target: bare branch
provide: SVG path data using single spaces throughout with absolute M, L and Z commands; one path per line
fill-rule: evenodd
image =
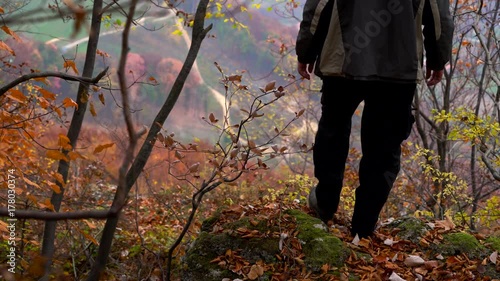
M 0 97 L 4 95 L 9 89 L 11 89 L 19 84 L 29 80 L 39 78 L 54 77 L 58 77 L 68 81 L 74 81 L 91 84 L 95 84 L 99 82 L 106 74 L 109 68 L 108 66 L 101 72 L 96 76 L 92 78 L 87 78 L 79 76 L 75 76 L 60 72 L 50 72 L 52 71 L 27 74 L 20 77 L 0 88 Z
M 0 217 L 9 217 L 19 219 L 31 219 L 47 221 L 68 220 L 91 219 L 106 219 L 112 217 L 114 217 L 118 214 L 109 210 L 89 210 L 69 212 L 53 212 L 30 210 L 20 210 L 16 209 L 14 216 L 11 216 L 12 211 L 10 211 L 6 208 L 0 208 Z
M 495 180 L 500 181 L 500 172 L 496 170 L 492 163 L 490 161 L 486 156 L 486 153 L 485 153 L 481 155 L 481 158 L 483 162 L 486 166 L 487 168 L 490 172 Z

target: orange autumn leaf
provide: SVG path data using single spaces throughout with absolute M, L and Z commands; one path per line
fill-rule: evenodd
M 42 204 L 42 202 L 38 202 L 39 207 L 49 209 L 53 211 L 54 211 L 54 207 L 50 201 L 51 200 L 47 198 Z
M 69 156 L 70 160 L 74 160 L 78 158 L 85 159 L 87 159 L 79 153 L 74 151 L 70 151 L 69 153 L 68 151 L 68 158 Z
M 59 117 L 62 117 L 62 112 L 59 107 L 57 107 L 53 106 L 52 109 L 57 113 Z
M 90 112 L 93 117 L 96 117 L 97 115 L 93 102 L 90 102 L 89 109 Z
M 35 89 L 40 92 L 45 99 L 50 100 L 54 100 L 56 99 L 56 95 L 49 91 L 43 88 L 38 86 L 34 86 Z
M 33 79 L 36 81 L 41 82 L 45 84 L 46 85 L 50 85 L 50 84 L 49 80 L 45 77 L 38 77 Z
M 98 95 L 99 99 L 103 105 L 105 105 L 105 101 L 104 94 L 101 93 Z
M 72 148 L 70 139 L 65 135 L 61 134 L 59 134 L 58 139 L 58 145 L 62 148 L 67 150 L 71 150 Z
M 56 181 L 62 184 L 64 184 L 64 180 L 62 175 L 59 173 L 55 172 L 51 174 Z
M 57 194 L 59 194 L 61 191 L 60 187 L 56 184 L 53 183 L 49 185 L 52 190 Z
M 47 157 L 56 160 L 61 160 L 68 161 L 68 158 L 61 152 L 57 150 L 48 150 L 46 154 Z
M 0 39 L 0 49 L 2 49 L 8 51 L 10 54 L 11 52 L 11 55 L 15 56 L 15 53 L 13 49 L 12 49 L 6 44 L 2 41 Z
M 95 154 L 99 153 L 108 148 L 112 147 L 115 144 L 113 143 L 107 143 L 109 144 L 99 145 L 94 149 L 93 155 L 94 154 Z
M 4 32 L 12 36 L 16 41 L 20 42 L 22 41 L 18 35 L 14 32 L 7 26 L 6 25 L 2 25 L 4 26 L 0 27 Z
M 72 60 L 65 60 L 64 65 L 63 67 L 67 70 L 69 68 L 71 68 L 78 76 L 79 72 L 79 70 L 78 72 L 75 62 Z
M 1 6 L 0 9 L 0 13 L 4 13 L 4 10 Z
M 63 101 L 63 106 L 66 108 L 71 107 L 75 107 L 76 109 L 78 108 L 78 104 L 75 101 L 68 97 L 66 97 Z
M 14 100 L 18 102 L 22 103 L 26 102 L 27 98 L 26 97 L 20 90 L 15 89 L 11 89 L 7 92 L 9 93 L 8 96 L 9 97 Z
M 27 178 L 23 178 L 25 183 L 31 186 L 33 186 L 39 188 L 41 187 L 36 183 L 33 182 Z

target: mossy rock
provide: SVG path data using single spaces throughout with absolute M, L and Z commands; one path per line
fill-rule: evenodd
M 391 228 L 398 228 L 397 236 L 402 239 L 410 241 L 417 244 L 420 240 L 430 228 L 429 226 L 419 219 L 414 217 L 406 217 L 395 220 L 388 225 Z
M 275 255 L 280 253 L 278 246 L 279 240 L 275 238 L 253 238 L 247 239 L 225 233 L 213 234 L 206 232 L 201 232 L 188 251 L 184 259 L 182 269 L 182 280 L 187 281 L 210 280 L 219 281 L 226 277 L 232 279 L 240 277 L 229 270 L 222 269 L 217 263 L 211 263 L 211 261 L 220 256 L 225 254 L 228 249 L 235 250 L 242 249 L 238 254 L 242 256 L 247 262 L 254 263 L 261 260 L 267 263 L 275 262 Z M 267 280 L 267 275 L 262 275 L 259 281 Z
M 486 253 L 486 249 L 473 235 L 463 232 L 458 232 L 456 233 L 451 233 L 443 235 L 443 239 L 442 243 L 436 246 L 436 251 L 440 254 L 447 256 L 457 255 L 461 254 L 465 254 L 472 259 L 476 259 L 484 257 Z
M 202 222 L 202 231 L 187 252 L 181 263 L 181 280 L 186 281 L 219 281 L 225 278 L 233 279 L 242 277 L 212 262 L 217 257 L 224 256 L 227 250 L 237 251 L 238 255 L 251 264 L 261 261 L 267 264 L 278 263 L 276 256 L 280 256 L 279 238 L 274 236 L 243 238 L 236 231 L 241 228 L 250 230 L 257 230 L 261 233 L 279 232 L 278 225 L 268 225 L 266 220 L 260 221 L 244 217 L 234 221 L 227 222 L 219 226 L 225 231 L 213 233 L 214 226 L 221 221 L 221 216 L 217 215 Z M 329 264 L 334 267 L 341 267 L 348 256 L 349 252 L 340 239 L 328 233 L 326 226 L 318 219 L 310 216 L 300 210 L 287 210 L 286 214 L 296 219 L 297 238 L 302 245 L 302 250 L 305 256 L 304 263 L 307 268 L 315 272 L 319 272 L 324 264 Z M 261 281 L 271 280 L 272 272 L 266 272 L 256 280 Z
M 302 243 L 302 249 L 305 256 L 304 262 L 308 268 L 315 272 L 319 271 L 324 264 L 328 264 L 335 267 L 341 267 L 350 253 L 341 240 L 327 232 L 327 229 L 320 219 L 312 217 L 303 212 L 296 210 L 289 210 L 286 212 L 296 218 L 298 231 L 299 231 L 297 237 Z

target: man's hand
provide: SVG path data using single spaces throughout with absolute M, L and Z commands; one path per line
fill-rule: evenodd
M 426 70 L 426 76 L 425 78 L 427 82 L 427 86 L 433 86 L 437 84 L 441 81 L 443 76 L 444 70 L 432 70 L 428 68 Z
M 307 64 L 298 62 L 298 73 L 305 79 L 306 79 L 310 80 L 310 73 L 312 73 L 314 68 L 314 64 Z

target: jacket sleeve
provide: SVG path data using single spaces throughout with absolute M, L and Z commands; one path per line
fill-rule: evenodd
M 450 60 L 454 27 L 454 22 L 449 10 L 449 0 L 424 0 L 425 2 L 423 14 L 423 21 L 424 29 L 423 29 L 426 64 L 427 68 L 434 70 L 442 70 L 446 64 Z
M 297 56 L 299 62 L 309 64 L 314 63 L 321 50 L 329 25 L 331 14 L 331 9 L 334 0 L 307 0 L 304 6 L 303 12 L 303 16 L 297 38 L 295 47 Z

